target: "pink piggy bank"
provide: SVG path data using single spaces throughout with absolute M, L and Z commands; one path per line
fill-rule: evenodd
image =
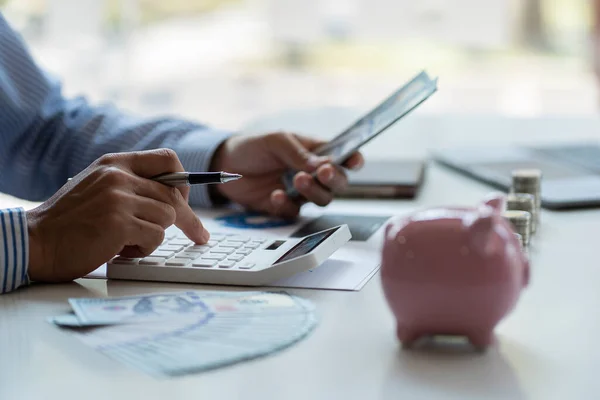
M 409 346 L 420 337 L 438 335 L 465 335 L 474 347 L 485 350 L 493 341 L 493 331 L 498 322 L 513 309 L 523 288 L 529 284 L 529 263 L 511 226 L 501 215 L 504 208 L 504 196 L 498 195 L 490 198 L 477 208 L 443 208 L 420 211 L 408 217 L 395 219 L 386 226 L 381 275 L 384 293 L 397 321 L 397 336 L 404 346 Z

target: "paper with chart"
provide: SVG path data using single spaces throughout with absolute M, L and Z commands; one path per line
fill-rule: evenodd
M 313 304 L 304 299 L 281 292 L 256 292 L 186 291 L 169 293 L 153 293 L 144 295 L 115 298 L 83 299 L 69 299 L 76 313 L 49 318 L 49 322 L 65 327 L 86 344 L 108 356 L 129 366 L 157 377 L 177 376 L 207 370 L 258 357 L 280 350 L 297 342 L 313 330 L 317 323 Z M 99 321 L 111 322 L 111 325 L 92 325 Z

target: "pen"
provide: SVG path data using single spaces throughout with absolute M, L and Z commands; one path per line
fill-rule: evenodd
M 160 175 L 152 178 L 152 180 L 171 186 L 185 186 L 196 185 L 211 184 L 226 183 L 235 180 L 240 179 L 242 175 L 223 172 L 176 172 Z
M 168 173 L 156 176 L 150 179 L 169 186 L 185 186 L 209 184 L 214 184 L 225 183 L 242 178 L 242 175 L 223 172 L 176 172 L 172 173 Z M 72 178 L 68 178 L 69 182 Z

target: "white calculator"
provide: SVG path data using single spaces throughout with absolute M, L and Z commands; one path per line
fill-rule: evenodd
M 168 229 L 163 244 L 149 256 L 144 258 L 130 258 L 116 257 L 107 263 L 107 278 L 118 279 L 236 285 L 258 286 L 271 283 L 317 267 L 352 237 L 348 225 L 341 225 L 300 238 L 271 238 L 225 233 L 212 232 L 208 244 L 196 245 L 177 229 Z

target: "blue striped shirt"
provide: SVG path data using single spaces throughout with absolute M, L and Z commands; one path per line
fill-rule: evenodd
M 83 98 L 68 99 L 62 96 L 60 82 L 45 74 L 35 63 L 22 40 L 0 13 L 0 192 L 34 201 L 42 201 L 48 198 L 64 184 L 68 178 L 77 174 L 97 158 L 106 153 L 141 150 L 162 147 L 170 148 L 176 151 L 185 169 L 199 171 L 208 170 L 212 154 L 231 133 L 211 129 L 201 124 L 174 118 L 145 119 L 127 115 L 110 106 L 92 106 Z M 28 238 L 25 211 L 20 209 L 0 210 L 0 294 L 28 283 L 27 271 L 28 259 Z M 192 187 L 189 201 L 195 206 L 210 206 L 210 201 L 206 187 Z

